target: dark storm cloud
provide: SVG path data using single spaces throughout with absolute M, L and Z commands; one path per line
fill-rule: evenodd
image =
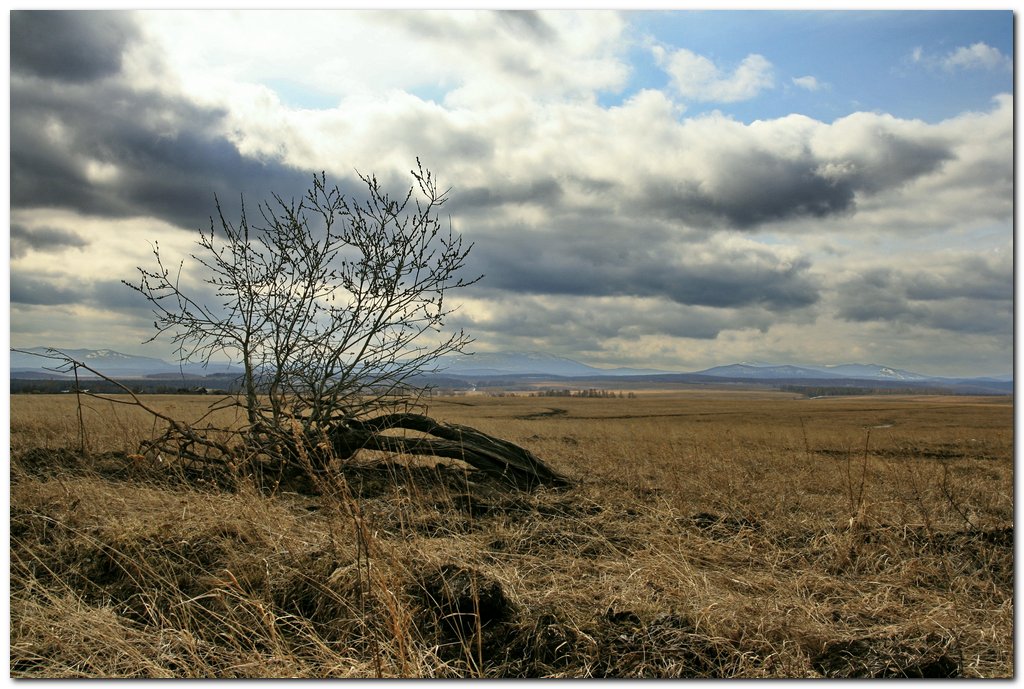
M 603 233 L 595 243 L 585 230 L 555 232 L 540 238 L 525 232 L 507 231 L 503 237 L 480 238 L 474 250 L 474 269 L 484 273 L 486 286 L 526 294 L 550 294 L 555 295 L 661 297 L 678 304 L 724 308 L 758 305 L 776 312 L 798 309 L 814 304 L 819 298 L 818 282 L 810 272 L 810 263 L 803 259 L 789 263 L 778 258 L 770 250 L 750 247 L 728 248 L 709 245 L 700 257 L 672 258 L 675 253 L 686 253 L 688 249 L 660 243 L 646 244 L 638 234 L 623 226 L 615 237 Z
M 493 208 L 507 204 L 531 203 L 541 205 L 556 205 L 564 193 L 558 181 L 552 178 L 544 178 L 525 184 L 512 184 L 496 188 L 480 187 L 459 188 L 452 200 L 452 212 L 457 214 L 460 209 Z
M 83 248 L 90 242 L 72 231 L 48 227 L 28 228 L 21 224 L 12 223 L 10 230 L 10 246 L 11 258 L 20 258 L 26 255 L 30 250 L 51 253 L 61 252 L 71 248 Z
M 223 113 L 158 94 L 136 91 L 117 83 L 94 84 L 87 87 L 29 80 L 11 80 L 11 203 L 14 208 L 45 207 L 66 208 L 88 214 L 115 217 L 154 216 L 188 229 L 207 225 L 214 210 L 213 195 L 219 196 L 229 214 L 236 212 L 240 193 L 254 205 L 276 191 L 286 197 L 298 194 L 310 184 L 311 177 L 270 160 L 265 162 L 242 156 L 234 145 L 218 132 Z M 112 179 L 90 175 L 90 165 L 109 168 Z
M 730 184 L 715 192 L 707 191 L 705 185 L 690 182 L 675 185 L 668 181 L 647 187 L 642 203 L 650 209 L 667 217 L 692 224 L 724 225 L 741 229 L 750 229 L 765 223 L 793 218 L 810 217 L 821 218 L 853 211 L 855 192 L 850 185 L 834 183 L 819 176 L 805 165 L 782 160 L 761 161 L 762 165 L 738 166 Z
M 146 319 L 152 312 L 152 306 L 142 295 L 126 286 L 118 279 L 84 280 L 72 280 L 69 286 L 69 279 L 50 275 L 40 275 L 12 268 L 10 280 L 12 305 L 45 306 L 68 306 L 83 305 L 105 310 L 114 310 L 123 315 Z M 210 303 L 217 303 L 216 294 L 204 285 L 189 294 Z
M 69 82 L 85 82 L 116 74 L 121 68 L 123 51 L 130 42 L 138 36 L 138 31 L 128 15 L 118 12 L 72 11 L 11 11 L 10 19 L 11 41 L 11 71 Z
M 87 214 L 112 217 L 153 216 L 188 229 L 207 225 L 215 211 L 214 194 L 220 198 L 229 216 L 236 215 L 241 194 L 253 205 L 276 191 L 287 198 L 299 194 L 311 183 L 311 175 L 293 170 L 273 160 L 261 161 L 243 156 L 224 135 L 223 112 L 155 92 L 134 89 L 122 79 L 97 79 L 118 74 L 125 49 L 141 36 L 130 15 L 116 12 L 13 12 L 12 19 L 11 140 L 11 208 L 64 208 Z
M 923 272 L 901 272 L 889 269 L 874 270 L 847 281 L 838 286 L 838 315 L 845 320 L 856 322 L 889 322 L 895 326 L 916 325 L 959 333 L 990 334 L 1004 335 L 1012 332 L 1013 319 L 1012 286 L 1008 270 L 1000 271 L 996 263 L 977 257 L 967 257 L 963 265 L 952 269 Z
M 825 218 L 854 212 L 858 194 L 868 195 L 895 188 L 935 170 L 953 155 L 942 143 L 913 141 L 888 132 L 878 132 L 864 138 L 863 150 L 848 157 L 828 159 L 812 155 L 809 150 L 795 157 L 785 157 L 765 150 L 721 151 L 707 161 L 709 168 L 703 177 L 676 180 L 669 176 L 649 181 L 639 196 L 638 205 L 662 216 L 694 225 L 722 226 L 740 229 L 755 229 L 766 223 L 803 218 Z
M 24 275 L 15 276 L 12 272 L 10 284 L 10 300 L 12 304 L 51 306 L 58 305 L 76 304 L 82 302 L 82 295 L 80 291 L 61 286 L 53 281 L 47 279 Z

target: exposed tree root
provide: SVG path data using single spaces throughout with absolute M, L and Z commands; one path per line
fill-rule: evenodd
M 491 475 L 499 477 L 517 487 L 532 488 L 541 485 L 564 487 L 570 485 L 569 479 L 555 471 L 525 448 L 467 426 L 439 422 L 424 415 L 408 413 L 395 413 L 367 420 L 351 420 L 332 429 L 328 435 L 338 456 L 349 456 L 357 449 L 367 449 L 398 453 L 433 456 L 457 459 Z M 433 438 L 419 437 L 412 438 L 387 435 L 383 432 L 394 429 L 412 430 L 433 436 Z

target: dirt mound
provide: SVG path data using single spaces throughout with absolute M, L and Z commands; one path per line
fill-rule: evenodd
M 481 658 L 493 658 L 500 649 L 507 644 L 509 624 L 517 612 L 499 582 L 478 569 L 449 563 L 423 572 L 409 593 L 421 601 L 425 615 L 421 622 L 421 629 L 426 636 L 438 639 L 442 656 L 451 661 L 467 660 L 471 665 L 478 665 Z
M 811 660 L 813 669 L 828 678 L 954 678 L 962 676 L 962 662 L 953 639 L 932 635 L 919 640 L 911 641 L 888 637 L 869 637 L 833 642 Z
M 17 482 L 19 471 L 31 477 L 44 479 L 63 476 L 88 476 L 101 477 L 111 481 L 176 487 L 187 486 L 192 489 L 216 491 L 237 491 L 240 476 L 221 466 L 190 464 L 164 458 L 158 455 L 146 456 L 116 451 L 82 453 L 74 448 L 32 448 L 12 456 L 12 482 Z
M 47 448 L 32 448 L 12 456 L 12 469 L 17 468 L 31 476 L 43 478 L 66 473 L 74 473 L 81 468 L 83 461 L 82 455 L 78 452 L 70 449 L 62 448 L 53 449 Z M 11 481 L 17 481 L 17 472 L 11 471 Z
M 516 623 L 515 634 L 508 637 L 501 669 L 504 677 L 530 677 L 557 676 L 607 678 L 717 678 L 734 676 L 742 660 L 748 664 L 760 657 L 752 649 L 742 648 L 731 640 L 712 637 L 700 631 L 690 618 L 676 613 L 662 613 L 646 620 L 634 611 L 609 609 L 577 624 L 555 607 L 547 606 L 524 615 Z
M 609 678 L 650 677 L 673 678 L 718 678 L 731 676 L 735 666 L 742 654 L 741 650 L 729 640 L 711 637 L 699 631 L 688 617 L 672 613 L 664 613 L 644 622 L 635 612 L 609 610 L 598 621 L 599 625 L 594 629 L 598 647 L 594 676 Z

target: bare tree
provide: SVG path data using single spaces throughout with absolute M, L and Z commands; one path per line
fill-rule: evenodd
M 243 203 L 238 225 L 227 220 L 217 200 L 217 217 L 197 240 L 198 251 L 190 256 L 202 274 L 202 284 L 187 283 L 184 262 L 168 268 L 158 244 L 154 244 L 155 268 L 139 268 L 139 282 L 124 282 L 151 302 L 155 316 L 153 337 L 170 336 L 180 361 L 208 361 L 224 355 L 242 365 L 240 392 L 235 403 L 244 408 L 247 422 L 241 433 L 246 451 L 286 462 L 311 459 L 318 469 L 325 469 L 332 457 L 348 458 L 360 448 L 455 457 L 519 483 L 565 483 L 564 479 L 522 448 L 471 429 L 443 424 L 410 411 L 419 396 L 417 377 L 436 371 L 440 356 L 461 351 L 472 341 L 462 330 L 444 335 L 445 320 L 453 313 L 449 293 L 477 282 L 460 276 L 472 247 L 438 217 L 449 196 L 417 159 L 413 185 L 404 196 L 392 197 L 373 176 L 359 175 L 367 194 L 359 203 L 348 198 L 321 173 L 299 203 L 276 195 L 258 207 L 259 221 L 250 222 Z M 437 436 L 407 438 L 384 433 L 399 427 Z M 172 434 L 162 440 L 166 443 L 181 439 Z

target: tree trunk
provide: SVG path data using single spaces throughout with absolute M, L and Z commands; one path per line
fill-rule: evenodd
M 335 453 L 342 457 L 350 457 L 357 449 L 364 449 L 458 459 L 490 475 L 498 477 L 517 487 L 532 488 L 541 485 L 564 487 L 571 485 L 571 480 L 552 469 L 526 449 L 507 441 L 489 435 L 470 427 L 439 422 L 424 415 L 405 413 L 395 413 L 367 420 L 348 419 L 344 424 L 338 424 L 329 434 Z M 421 432 L 435 437 L 420 437 L 408 438 L 385 435 L 384 430 L 403 429 Z

